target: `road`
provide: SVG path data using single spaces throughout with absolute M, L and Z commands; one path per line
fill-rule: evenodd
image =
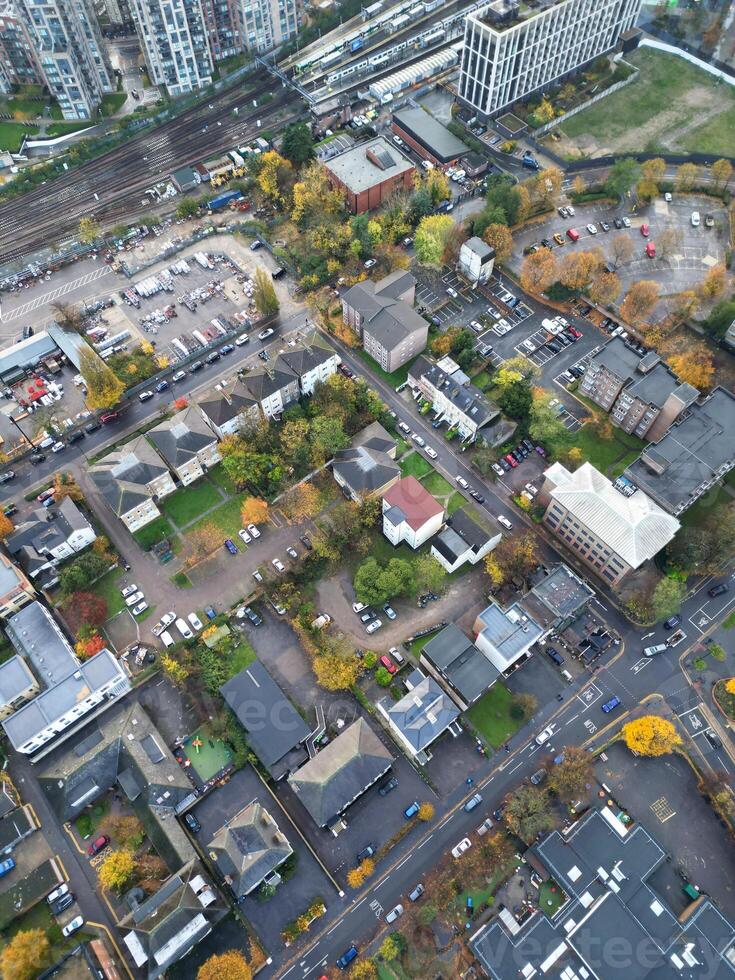
M 291 89 L 281 90 L 271 76 L 256 80 L 249 76 L 214 96 L 210 103 L 201 103 L 154 129 L 131 138 L 102 156 L 73 168 L 63 175 L 30 192 L 0 205 L 0 265 L 72 237 L 81 217 L 92 216 L 101 224 L 130 223 L 135 217 L 155 210 L 155 204 L 143 203 L 144 191 L 159 180 L 167 179 L 173 169 L 214 157 L 220 152 L 251 141 L 278 117 L 281 126 L 286 117 L 293 118 L 303 112 L 302 99 Z M 242 88 L 249 80 L 256 86 L 245 95 Z M 265 98 L 271 100 L 258 105 Z

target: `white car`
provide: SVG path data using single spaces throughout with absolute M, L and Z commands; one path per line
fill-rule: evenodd
M 575 216 L 575 210 L 573 206 L 569 205 L 567 205 L 567 210 L 568 216 L 572 216 L 571 217 Z
M 295 548 L 291 546 L 287 546 L 286 549 L 287 554 L 294 560 L 298 559 L 298 553 Z
M 412 439 L 418 446 L 423 448 L 425 445 L 425 441 L 417 432 L 413 432 L 411 436 Z
M 536 351 L 536 345 L 531 339 L 527 339 L 522 342 L 523 347 L 530 352 Z
M 139 615 L 149 608 L 147 602 L 146 603 L 145 599 L 132 608 L 132 613 L 135 617 Z
M 367 604 L 360 602 L 356 602 L 352 604 L 353 612 L 357 614 L 360 613 L 367 608 Z
M 166 649 L 175 645 L 175 642 L 169 631 L 165 630 L 160 634 L 160 638 Z
M 366 260 L 364 264 L 364 268 L 369 269 L 376 265 L 376 260 L 371 258 L 371 259 Z
M 139 393 L 138 397 L 141 402 L 144 402 L 154 397 L 154 393 L 150 390 L 147 390 Z
M 379 619 L 375 619 L 367 625 L 366 629 L 366 633 L 370 635 L 374 633 L 382 627 L 382 621 Z
M 241 346 L 249 342 L 249 336 L 247 333 L 243 333 L 236 338 L 234 342 L 236 346 Z
M 525 486 L 525 490 L 533 497 L 538 493 L 538 489 L 531 483 L 527 483 Z
M 130 607 L 134 606 L 144 599 L 144 595 L 142 591 L 138 591 L 128 596 L 125 600 L 125 604 Z
M 691 217 L 691 223 L 692 227 L 699 227 L 701 222 L 700 215 L 698 211 L 693 211 Z
M 273 328 L 268 328 L 258 333 L 258 340 L 262 341 L 267 339 L 272 336 L 275 332 Z
M 597 227 L 593 224 L 591 223 L 586 226 L 587 231 L 592 235 L 596 235 L 597 233 Z
M 495 462 L 492 466 L 493 471 L 500 477 L 504 477 L 504 471 L 500 465 Z
M 67 925 L 62 928 L 62 934 L 64 937 L 68 937 L 81 928 L 84 923 L 84 919 L 82 915 L 78 915 L 68 922 Z
M 138 588 L 136 584 L 132 584 L 121 589 L 121 597 L 125 598 L 134 593 L 138 591 Z
M 51 450 L 54 454 L 62 451 L 66 448 L 66 444 L 61 441 L 57 441 L 52 445 Z
M 238 535 L 245 544 L 250 544 L 252 540 L 251 536 L 246 530 L 242 529 L 238 531 Z
M 395 135 L 392 138 L 394 143 L 399 146 L 403 146 L 403 141 L 399 136 Z
M 670 192 L 666 192 L 664 196 L 665 202 L 667 203 L 671 203 L 672 201 L 672 195 Z
M 468 483 L 462 476 L 458 475 L 455 478 L 455 480 L 459 486 L 466 490 L 470 487 Z
M 471 842 L 469 838 L 464 838 L 453 848 L 451 852 L 453 857 L 456 859 L 458 858 L 471 847 Z
M 499 523 L 507 529 L 510 530 L 513 528 L 513 524 L 508 518 L 503 515 L 498 515 L 497 519 Z
M 479 321 L 475 320 L 470 320 L 470 327 L 477 333 L 481 333 L 484 329 L 482 325 Z
M 496 308 L 491 306 L 487 308 L 487 314 L 492 317 L 495 321 L 499 321 L 501 318 L 501 314 Z
M 630 219 L 626 216 L 625 215 L 622 219 L 622 220 L 624 227 L 629 228 L 631 227 L 631 223 Z
M 403 913 L 404 909 L 402 905 L 398 903 L 386 916 L 386 923 L 391 924 L 397 920 Z
M 182 618 L 176 618 L 176 626 L 179 631 L 185 639 L 192 639 L 194 635 L 192 631 L 186 621 Z
M 542 745 L 550 739 L 553 733 L 553 726 L 548 726 L 540 732 L 535 738 L 536 745 Z
M 172 377 L 171 382 L 176 383 L 182 380 L 186 377 L 186 372 L 183 370 L 178 370 Z
M 285 567 L 281 561 L 277 558 L 274 558 L 271 563 L 274 567 L 279 573 L 283 573 L 285 571 Z
M 196 631 L 202 631 L 203 625 L 201 621 L 195 613 L 189 613 L 187 618 L 192 628 Z
M 254 540 L 261 536 L 261 533 L 255 525 L 251 523 L 247 525 L 247 530 Z
M 175 621 L 176 617 L 175 612 L 171 611 L 165 614 L 157 624 L 153 627 L 152 632 L 157 636 L 161 636 L 163 632 L 169 625 Z
M 438 453 L 432 448 L 427 446 L 425 449 L 425 452 L 428 457 L 434 460 L 438 458 Z

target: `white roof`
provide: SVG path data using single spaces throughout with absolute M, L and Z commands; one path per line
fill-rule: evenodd
M 602 474 L 589 463 L 583 463 L 573 474 L 559 463 L 555 463 L 544 473 L 554 487 L 550 492 L 551 497 L 571 513 L 595 535 L 634 569 L 655 555 L 674 537 L 680 526 L 676 518 L 668 514 L 640 489 L 629 496 L 624 495 Z

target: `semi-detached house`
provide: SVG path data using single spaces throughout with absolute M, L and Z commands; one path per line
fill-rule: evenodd
M 203 476 L 205 472 L 221 461 L 217 438 L 210 429 L 194 406 L 190 406 L 149 431 L 148 436 L 162 457 L 184 486 L 188 485 Z
M 139 436 L 119 449 L 110 453 L 89 469 L 89 473 L 98 491 L 110 508 L 132 533 L 161 516 L 156 501 L 176 491 L 176 486 L 167 466 L 144 436 Z

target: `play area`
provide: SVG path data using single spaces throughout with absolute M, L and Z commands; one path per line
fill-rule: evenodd
M 193 769 L 200 782 L 206 784 L 218 777 L 231 765 L 232 758 L 229 748 L 222 740 L 211 737 L 206 726 L 202 726 L 184 740 L 181 746 L 176 749 L 176 756 L 185 767 Z

